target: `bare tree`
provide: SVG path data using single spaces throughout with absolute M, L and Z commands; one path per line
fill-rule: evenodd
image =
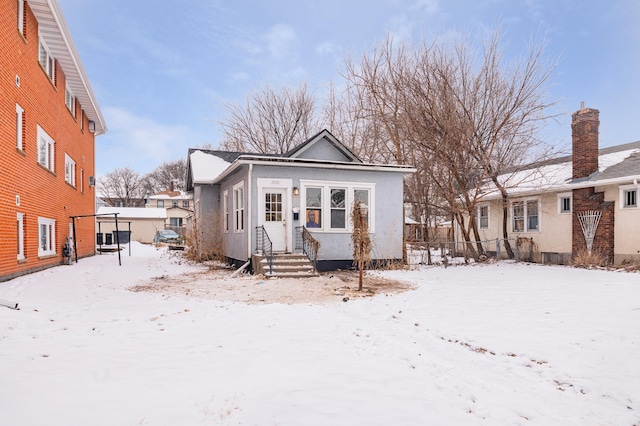
M 404 42 L 395 45 L 391 38 L 373 48 L 371 53 L 363 55 L 359 63 L 347 59 L 346 83 L 364 92 L 362 105 L 385 131 L 388 160 L 413 163 L 418 169 L 407 188 L 413 188 L 414 205 L 421 205 L 420 211 L 431 211 L 430 207 L 444 202 L 451 215 L 458 223 L 465 241 L 476 241 L 477 253 L 483 254 L 475 214 L 483 184 L 487 178 L 494 181 L 508 169 L 531 159 L 532 148 L 541 145 L 534 135 L 549 116 L 544 113 L 551 104 L 544 100 L 546 85 L 552 68 L 542 61 L 542 46 L 531 45 L 529 55 L 509 66 L 503 62 L 500 41 L 500 33 L 497 29 L 490 38 L 482 43 L 480 59 L 475 56 L 470 38 L 464 38 L 450 44 L 436 42 L 428 44 L 423 41 L 415 45 Z M 431 191 L 419 192 L 429 178 Z M 506 201 L 508 189 L 503 182 L 498 182 L 503 188 Z M 506 216 L 504 227 L 506 239 Z
M 144 197 L 144 191 L 143 180 L 138 173 L 128 167 L 123 168 L 118 168 L 102 177 L 98 178 L 98 189 L 101 197 L 114 206 L 119 205 L 123 207 L 137 207 Z
M 316 118 L 314 93 L 308 91 L 305 83 L 294 89 L 284 87 L 276 92 L 268 85 L 260 92 L 255 93 L 248 98 L 245 106 L 235 105 L 227 103 L 223 105 L 229 117 L 224 121 L 218 121 L 225 136 L 220 148 L 232 151 L 280 154 L 287 152 L 296 144 L 306 139 L 312 134 L 318 131 L 318 119 Z
M 181 159 L 171 162 L 165 162 L 161 165 L 157 167 L 151 172 L 145 176 L 145 180 L 148 180 L 148 189 L 151 193 L 155 193 L 166 190 L 184 190 L 186 175 L 186 160 Z

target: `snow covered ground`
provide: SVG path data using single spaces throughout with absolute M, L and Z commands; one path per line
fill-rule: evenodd
M 218 280 L 207 279 L 203 270 L 155 248 L 133 243 L 131 258 L 125 250 L 120 267 L 114 254 L 105 254 L 0 283 L 0 299 L 19 302 L 19 311 L 0 307 L 0 425 L 522 425 L 640 425 L 640 274 L 507 263 L 383 272 L 384 276 L 413 283 L 414 290 L 347 300 L 337 296 L 324 302 L 252 303 L 234 302 L 214 295 Z M 238 292 L 284 285 L 298 292 L 320 283 L 240 277 Z M 184 273 L 201 292 L 131 291 Z M 200 296 L 203 286 L 212 288 L 206 297 Z

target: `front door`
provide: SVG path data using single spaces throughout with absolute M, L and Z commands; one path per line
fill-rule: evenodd
M 278 252 L 283 252 L 287 250 L 286 231 L 286 222 L 285 189 L 265 189 L 263 192 L 262 201 L 264 209 L 264 217 L 263 225 L 271 240 L 273 245 L 273 251 Z

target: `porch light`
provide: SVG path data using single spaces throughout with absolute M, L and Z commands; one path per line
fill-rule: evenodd
M 293 195 L 299 195 L 299 188 L 297 187 L 293 187 Z

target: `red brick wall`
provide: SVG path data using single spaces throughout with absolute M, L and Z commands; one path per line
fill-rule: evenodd
M 574 179 L 584 178 L 598 171 L 598 155 L 599 111 L 595 109 L 584 108 L 572 114 L 572 142 L 573 176 Z
M 574 256 L 578 253 L 587 249 L 585 237 L 578 218 L 578 213 L 593 210 L 600 211 L 602 215 L 599 222 L 591 251 L 605 256 L 611 263 L 614 259 L 614 210 L 615 206 L 613 202 L 604 202 L 604 193 L 600 192 L 596 193 L 593 187 L 573 190 L 573 208 L 574 210 L 572 222 L 572 252 Z
M 2 172 L 0 178 L 0 281 L 16 275 L 60 263 L 62 259 L 62 246 L 69 231 L 70 216 L 91 214 L 95 212 L 94 189 L 88 185 L 89 176 L 94 176 L 94 135 L 88 131 L 88 120 L 84 117 L 84 126 L 81 126 L 82 106 L 76 102 L 76 116 L 72 116 L 65 104 L 65 75 L 60 67 L 56 65 L 56 82 L 52 83 L 38 62 L 38 33 L 37 22 L 26 1 L 26 18 L 24 36 L 17 30 L 17 1 L 1 1 L 0 6 L 0 38 L 2 42 L 0 52 L 0 156 L 2 160 Z M 38 258 L 38 216 L 56 220 L 56 255 L 48 258 Z M 39 124 L 55 141 L 55 164 L 53 173 L 37 163 L 37 128 Z M 95 221 L 91 218 L 86 218 L 77 223 L 76 236 L 79 257 L 94 254 Z M 24 214 L 25 234 L 25 261 L 17 261 L 17 234 L 16 217 L 18 212 Z M 16 102 L 24 109 L 23 150 L 16 149 Z M 65 182 L 65 153 L 72 157 L 76 164 L 76 188 Z M 15 84 L 16 74 L 20 79 L 20 87 Z M 20 206 L 16 205 L 16 196 L 20 196 Z M 85 183 L 79 182 L 82 174 Z

